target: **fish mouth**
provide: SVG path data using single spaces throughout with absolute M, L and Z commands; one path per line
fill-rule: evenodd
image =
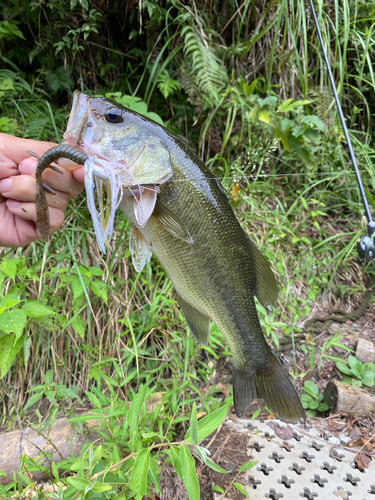
M 74 98 L 73 99 L 72 107 L 67 126 L 67 128 L 63 136 L 63 143 L 66 143 L 74 147 L 79 147 L 81 144 L 82 134 L 84 127 L 88 120 L 89 101 L 89 97 L 76 89 L 73 94 Z

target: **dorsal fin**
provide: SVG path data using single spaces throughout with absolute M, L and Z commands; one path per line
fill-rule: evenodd
M 256 276 L 256 287 L 255 294 L 261 304 L 270 311 L 271 306 L 275 306 L 278 293 L 276 280 L 273 272 L 271 269 L 267 260 L 262 253 L 250 238 L 248 237 L 249 246 L 253 259 Z

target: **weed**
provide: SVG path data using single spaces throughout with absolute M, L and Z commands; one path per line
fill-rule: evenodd
M 375 383 L 375 367 L 374 363 L 363 363 L 355 358 L 354 356 L 349 355 L 348 359 L 346 364 L 339 361 L 336 362 L 336 367 L 343 373 L 350 376 L 342 379 L 343 382 L 352 385 L 356 387 L 362 387 L 362 385 L 369 387 L 373 387 Z
M 301 394 L 301 401 L 303 406 L 307 411 L 307 416 L 311 418 L 315 417 L 316 412 L 323 412 L 328 410 L 328 405 L 322 402 L 323 400 L 323 394 L 319 392 L 318 388 L 314 382 L 310 381 L 305 381 L 303 388 L 305 394 Z

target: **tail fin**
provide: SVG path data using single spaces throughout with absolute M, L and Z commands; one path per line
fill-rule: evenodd
M 253 374 L 248 374 L 243 370 L 233 368 L 233 384 L 234 404 L 236 415 L 240 418 L 252 402 L 258 397 L 264 400 L 266 405 L 277 417 L 286 422 L 295 423 L 299 421 L 305 421 L 306 417 L 300 399 L 291 382 L 275 354 L 270 349 L 268 357 L 263 369 Z

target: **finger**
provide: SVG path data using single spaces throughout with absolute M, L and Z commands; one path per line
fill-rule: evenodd
M 9 165 L 17 165 L 24 159 L 30 156 L 26 151 L 31 151 L 35 153 L 39 156 L 41 156 L 50 148 L 57 145 L 56 143 L 38 141 L 16 137 L 0 133 L 0 148 L 2 153 L 9 161 Z
M 28 175 L 21 175 L 15 176 L 0 181 L 0 193 L 4 197 L 22 202 L 30 202 L 35 203 L 36 191 L 36 186 L 35 179 Z M 65 211 L 67 207 L 70 198 L 70 194 L 66 191 L 62 191 L 55 189 L 55 195 L 46 193 L 47 204 L 52 207 Z M 50 187 L 54 183 L 47 183 Z
M 82 166 L 74 162 L 67 158 L 60 158 L 57 162 L 58 165 L 70 171 L 73 171 L 78 169 Z
M 16 200 L 9 199 L 6 203 L 8 210 L 14 215 L 22 219 L 31 221 L 36 222 L 36 207 L 35 203 L 25 202 L 19 202 Z M 62 210 L 55 208 L 49 207 L 49 215 L 50 227 L 49 234 L 51 234 L 59 229 L 62 225 L 64 221 L 64 213 Z M 40 238 L 40 234 L 36 232 L 36 238 Z
M 59 164 L 59 168 L 62 172 L 62 174 L 59 173 L 50 169 L 47 169 L 43 172 L 42 177 L 43 182 L 55 190 L 68 193 L 71 198 L 75 198 L 80 194 L 83 189 L 83 184 L 76 179 L 73 173 L 63 168 Z M 25 174 L 34 177 L 37 164 L 37 160 L 31 157 L 22 161 L 19 166 L 19 170 L 21 174 Z
M 73 177 L 79 182 L 82 183 L 84 182 L 85 172 L 84 168 L 80 168 L 72 172 Z

